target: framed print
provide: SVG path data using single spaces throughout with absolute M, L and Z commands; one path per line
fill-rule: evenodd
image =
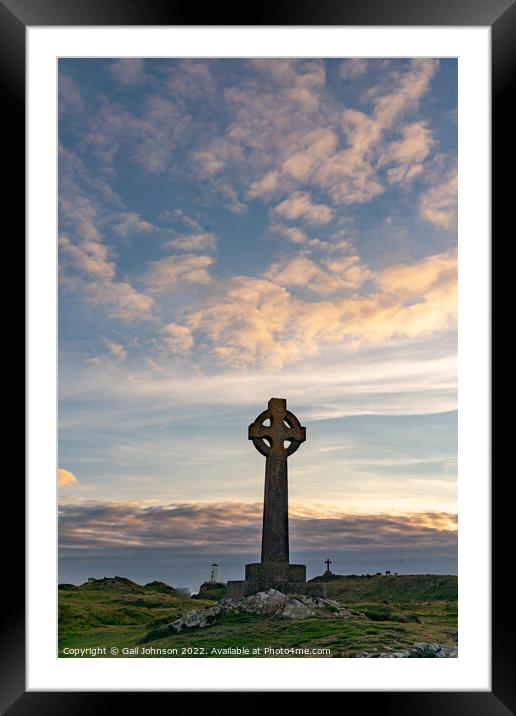
M 307 9 L 279 6 L 241 25 L 210 14 L 192 26 L 188 10 L 157 3 L 61 5 L 2 2 L 3 84 L 13 135 L 27 148 L 26 202 L 28 302 L 26 544 L 26 604 L 3 641 L 8 714 L 100 709 L 107 692 L 216 691 L 340 691 L 404 713 L 509 713 L 514 706 L 513 649 L 505 624 L 507 594 L 496 582 L 503 570 L 496 548 L 507 541 L 506 492 L 490 475 L 490 215 L 491 131 L 496 174 L 508 160 L 501 146 L 512 79 L 514 8 L 509 2 L 478 9 L 466 3 L 412 5 Z M 11 185 L 12 201 L 22 202 L 22 173 L 17 160 Z M 493 217 L 508 188 L 497 181 L 492 201 Z M 21 582 L 20 554 L 10 573 Z

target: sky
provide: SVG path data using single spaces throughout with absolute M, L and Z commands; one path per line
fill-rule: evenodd
M 259 561 L 264 460 L 247 439 L 247 427 L 273 397 L 282 397 L 307 429 L 307 440 L 289 460 L 290 561 L 307 564 L 309 578 L 321 573 L 328 556 L 337 574 L 383 571 L 457 573 L 457 537 L 457 62 L 450 59 L 260 59 L 63 59 L 59 61 L 59 580 L 73 582 L 117 574 L 142 582 L 158 579 L 196 591 L 215 560 L 225 579 L 243 579 L 244 563 Z

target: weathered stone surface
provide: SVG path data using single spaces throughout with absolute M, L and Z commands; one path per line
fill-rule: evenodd
M 230 612 L 250 613 L 287 619 L 304 619 L 312 617 L 354 619 L 360 618 L 367 619 L 365 615 L 345 608 L 334 601 L 300 594 L 294 595 L 287 595 L 275 589 L 269 590 L 250 595 L 240 599 L 225 598 L 220 600 L 217 605 L 193 611 L 174 621 L 171 626 L 178 631 L 185 629 L 208 626 L 223 614 Z
M 284 618 L 295 619 L 304 619 L 312 616 L 316 616 L 316 612 L 298 599 L 291 599 L 283 609 L 280 615 Z
M 225 610 L 221 607 L 216 605 L 187 613 L 178 619 L 172 622 L 171 626 L 178 631 L 186 628 L 199 627 L 205 627 L 212 623 Z
M 265 592 L 261 592 L 244 598 L 232 606 L 237 607 L 241 611 L 262 614 L 269 614 L 277 612 L 283 609 L 289 602 L 289 597 L 275 589 L 271 589 Z
M 285 399 L 271 398 L 268 403 L 268 409 L 262 412 L 249 427 L 249 438 L 260 453 L 266 457 L 261 563 L 289 563 L 287 458 L 297 450 L 306 437 L 306 431 L 294 414 L 287 410 Z
M 250 563 L 245 566 L 245 579 L 249 581 L 278 582 L 306 582 L 306 565 L 283 563 L 275 563 L 267 562 L 265 563 Z
M 266 457 L 261 558 L 261 562 L 247 564 L 245 570 L 245 581 L 228 581 L 228 596 L 235 599 L 272 588 L 288 593 L 301 591 L 306 583 L 306 565 L 289 565 L 288 489 L 287 458 L 294 453 L 306 439 L 306 430 L 292 412 L 287 410 L 285 398 L 271 398 L 268 403 L 268 408 L 257 416 L 249 428 L 248 437 L 260 453 Z
M 435 643 L 426 643 L 422 642 L 413 644 L 413 646 L 408 649 L 385 653 L 372 653 L 364 652 L 360 658 L 458 658 L 458 646 L 453 646 L 443 645 Z

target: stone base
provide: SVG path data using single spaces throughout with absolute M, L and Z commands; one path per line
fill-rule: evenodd
M 274 582 L 306 582 L 306 566 L 298 564 L 290 564 L 287 562 L 267 562 L 263 563 L 253 563 L 245 565 L 245 581 Z
M 239 581 L 228 581 L 227 586 L 227 596 L 236 599 L 270 589 L 275 589 L 284 593 L 304 593 L 306 586 L 306 565 L 290 564 L 286 562 L 267 562 L 265 563 L 253 563 L 245 565 L 245 580 Z

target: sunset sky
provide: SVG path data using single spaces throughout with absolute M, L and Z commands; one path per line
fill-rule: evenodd
M 454 59 L 345 60 L 261 59 L 223 60 L 59 60 L 59 105 L 59 425 L 60 581 L 83 582 L 90 576 L 122 575 L 141 581 L 157 579 L 196 590 L 215 560 L 226 579 L 243 579 L 244 562 L 259 561 L 264 459 L 247 439 L 247 426 L 273 397 L 284 397 L 307 430 L 307 440 L 289 461 L 292 562 L 307 563 L 309 578 L 321 573 L 329 555 L 334 572 L 456 572 L 457 124 L 457 64 Z

